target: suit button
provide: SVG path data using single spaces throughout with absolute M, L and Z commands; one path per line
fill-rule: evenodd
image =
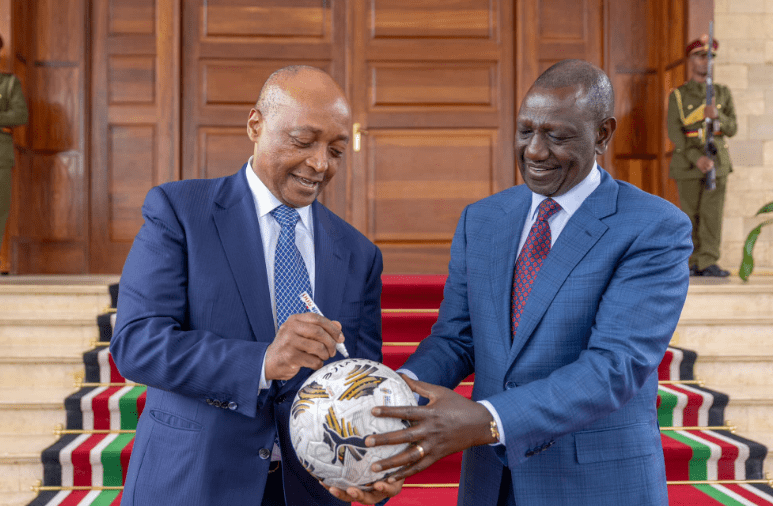
M 281 404 L 286 400 L 286 396 L 284 395 L 280 395 L 280 396 L 276 398 L 275 402 L 277 403 L 275 404 Z
M 261 448 L 259 451 L 259 457 L 264 460 L 268 459 L 271 455 L 271 451 L 265 448 Z
M 229 410 L 236 410 L 238 407 L 237 403 L 236 403 L 232 401 L 230 402 L 229 402 L 227 406 Z
M 517 386 L 515 382 L 510 381 L 508 382 L 507 382 L 505 386 L 507 390 L 515 388 Z
M 535 453 L 533 450 L 528 450 L 525 454 L 526 457 L 530 457 L 536 454 Z
M 214 400 L 212 404 L 213 406 L 217 407 L 221 407 L 221 404 L 219 400 Z
M 213 400 L 211 399 L 206 399 L 206 403 L 209 405 L 213 405 Z

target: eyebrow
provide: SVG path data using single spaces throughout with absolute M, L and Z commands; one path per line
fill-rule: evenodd
M 312 133 L 319 136 L 322 132 L 322 130 L 311 126 L 303 126 L 297 127 L 289 131 L 291 134 L 296 133 L 302 133 L 307 132 Z M 346 135 L 340 135 L 333 140 L 340 140 L 344 141 L 348 143 L 350 137 Z

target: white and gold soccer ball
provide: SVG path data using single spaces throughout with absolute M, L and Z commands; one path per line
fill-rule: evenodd
M 352 358 L 328 364 L 311 375 L 304 383 L 298 392 L 292 405 L 289 425 L 291 441 L 301 463 L 311 474 L 328 486 L 334 486 L 344 490 L 351 486 L 369 490 L 376 481 L 383 480 L 396 470 L 390 469 L 377 473 L 371 472 L 371 464 L 403 451 L 407 444 L 366 447 L 364 442 L 366 437 L 372 434 L 400 430 L 409 426 L 408 422 L 392 418 L 380 418 L 372 416 L 371 409 L 377 406 L 413 406 L 417 404 L 413 393 L 403 379 L 389 367 L 371 360 Z

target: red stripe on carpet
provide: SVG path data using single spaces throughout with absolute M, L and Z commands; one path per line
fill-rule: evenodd
M 416 350 L 416 346 L 386 346 L 382 348 L 383 354 L 383 363 L 395 371 L 402 366 L 410 355 Z
M 137 415 L 139 419 L 139 417 L 144 409 L 146 402 L 147 394 L 147 390 L 141 394 L 137 399 Z
M 446 483 L 458 484 L 460 479 L 462 456 L 462 452 L 457 452 L 439 460 L 426 469 L 406 479 L 406 483 L 415 484 L 423 484 Z
M 764 499 L 743 487 L 735 484 L 725 485 L 726 488 L 746 499 L 756 505 L 763 506 L 770 506 L 773 502 L 773 496 L 769 499 Z
M 669 506 L 724 506 L 723 504 L 690 485 L 672 485 L 668 487 Z
M 697 434 L 702 438 L 721 447 L 721 455 L 717 464 L 718 474 L 718 480 L 744 479 L 745 476 L 735 477 L 735 464 L 736 460 L 739 456 L 739 451 L 738 447 L 716 437 L 714 437 L 710 431 L 703 431 Z
M 59 506 L 77 506 L 90 491 L 71 491 L 63 501 L 59 503 Z
M 120 506 L 121 501 L 122 497 L 122 490 L 113 501 L 114 502 L 111 502 L 110 506 Z M 125 480 L 125 475 L 124 477 L 124 482 Z
M 381 301 L 382 308 L 389 309 L 414 309 L 425 308 L 438 309 L 443 298 L 443 289 L 446 277 L 445 275 L 382 275 L 382 281 L 383 285 Z
M 92 470 L 90 460 L 90 451 L 100 442 L 106 437 L 106 434 L 95 434 L 86 439 L 82 444 L 73 450 L 72 454 L 73 474 L 73 485 L 78 486 L 92 486 Z
M 125 483 L 129 462 L 133 448 L 134 438 L 121 450 L 120 459 L 120 463 L 122 470 L 122 483 Z
M 669 389 L 678 392 L 687 396 L 688 400 L 686 405 L 683 410 L 683 426 L 689 426 L 693 427 L 699 425 L 699 410 L 704 401 L 702 396 L 692 391 L 686 389 L 679 385 L 668 385 Z
M 660 381 L 673 380 L 678 380 L 681 378 L 670 378 L 670 366 L 674 356 L 672 351 L 667 350 L 661 362 L 658 367 L 658 378 Z
M 110 382 L 114 383 L 118 383 L 125 382 L 125 378 L 121 375 L 116 366 L 114 362 L 111 354 L 108 355 L 109 360 L 110 372 Z
M 690 479 L 689 472 L 689 463 L 693 456 L 693 451 L 690 446 L 671 438 L 664 434 L 661 434 L 661 439 L 666 465 L 666 476 L 668 480 L 675 481 L 685 481 Z
M 123 387 L 109 387 L 92 399 L 92 410 L 94 417 L 94 430 L 110 430 L 110 414 L 109 401 L 110 397 L 120 390 Z

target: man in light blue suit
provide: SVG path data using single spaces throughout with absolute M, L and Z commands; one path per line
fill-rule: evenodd
M 449 272 L 437 323 L 402 368 L 412 389 L 429 400 L 427 406 L 412 408 L 375 408 L 376 414 L 412 420 L 411 429 L 368 438 L 368 444 L 414 442 L 413 448 L 378 464 L 383 467 L 406 466 L 394 476 L 399 479 L 424 469 L 447 454 L 465 449 L 458 501 L 459 505 L 664 505 L 668 504 L 664 461 L 656 413 L 657 369 L 677 323 L 687 294 L 691 228 L 688 218 L 672 204 L 613 178 L 596 164 L 595 157 L 604 153 L 616 127 L 613 87 L 605 73 L 587 62 L 569 59 L 553 66 L 538 78 L 523 101 L 517 118 L 516 153 L 525 185 L 516 186 L 467 207 L 462 214 L 452 244 Z M 476 376 L 471 401 L 449 390 L 473 372 Z M 540 209 L 544 203 L 557 209 L 539 234 Z M 542 263 L 517 258 L 534 253 L 541 239 L 546 245 Z
M 122 499 L 124 505 L 150 506 L 342 504 L 301 467 L 288 438 L 288 417 L 293 398 L 302 382 L 325 362 L 341 359 L 334 346 L 343 340 L 351 356 L 381 361 L 381 312 L 380 308 L 382 257 L 377 247 L 315 199 L 342 164 L 349 137 L 350 110 L 342 91 L 327 73 L 308 67 L 289 67 L 275 72 L 267 81 L 247 122 L 247 133 L 255 145 L 253 156 L 238 173 L 221 179 L 172 182 L 150 190 L 142 210 L 145 221 L 128 256 L 121 279 L 116 329 L 110 348 L 116 364 L 126 378 L 148 385 L 147 401 L 139 422 Z M 275 266 L 275 252 L 284 232 L 273 212 L 282 208 L 295 215 L 295 269 L 303 263 L 313 297 L 326 318 L 312 313 L 293 314 L 279 325 L 275 301 L 281 297 L 273 282 L 283 275 Z M 388 495 L 379 491 L 360 496 L 372 503 Z M 293 250 L 290 238 L 284 244 Z

